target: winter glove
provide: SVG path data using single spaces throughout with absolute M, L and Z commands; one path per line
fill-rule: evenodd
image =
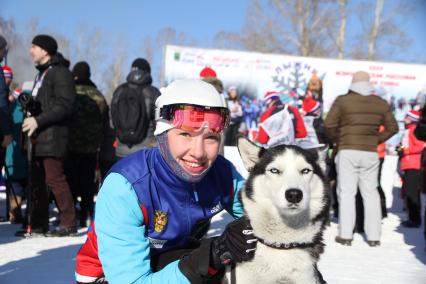
M 200 247 L 183 256 L 179 261 L 178 266 L 183 275 L 188 279 L 190 283 L 194 284 L 215 283 L 221 283 L 221 279 L 223 276 L 223 271 L 212 270 L 210 263 L 211 253 L 211 244 L 214 239 L 204 239 L 201 243 Z
M 253 259 L 257 243 L 257 239 L 253 234 L 253 230 L 248 219 L 245 216 L 228 224 L 221 236 L 215 239 L 212 243 L 212 251 L 211 253 L 212 261 L 211 265 L 216 269 L 220 269 L 224 266 L 230 264 L 234 264 L 237 262 L 247 261 Z
M 178 265 L 180 270 L 191 283 L 221 283 L 225 265 L 231 264 L 252 259 L 256 248 L 257 240 L 253 235 L 253 232 L 248 219 L 243 217 L 228 224 L 221 236 L 213 239 L 207 239 L 203 240 L 199 248 L 182 257 Z

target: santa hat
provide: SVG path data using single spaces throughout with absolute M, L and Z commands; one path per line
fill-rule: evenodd
M 209 67 L 205 67 L 205 68 L 201 70 L 200 74 L 199 74 L 201 78 L 210 77 L 217 77 L 217 75 L 215 71 L 211 68 Z
M 279 92 L 274 91 L 270 91 L 265 94 L 263 99 L 265 103 L 269 104 L 272 100 L 276 100 L 280 99 L 280 97 Z
M 418 122 L 420 118 L 420 112 L 416 110 L 411 109 L 411 110 L 408 111 L 406 115 L 406 118 L 408 118 L 412 121 L 414 122 Z
M 320 103 L 312 98 L 305 98 L 302 103 L 302 107 L 305 113 L 310 113 L 314 112 L 319 109 L 320 109 Z
M 4 76 L 7 79 L 13 79 L 13 70 L 8 66 L 6 65 L 1 68 L 3 68 Z

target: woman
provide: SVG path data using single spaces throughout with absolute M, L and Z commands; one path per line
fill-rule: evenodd
M 224 209 L 237 218 L 241 216 L 243 212 L 237 196 L 243 184 L 243 180 L 229 161 L 218 155 L 221 133 L 228 125 L 229 113 L 213 86 L 200 80 L 183 80 L 174 82 L 162 90 L 162 95 L 156 100 L 156 136 L 160 147 L 139 151 L 121 160 L 114 165 L 101 187 L 96 204 L 95 224 L 88 234 L 88 239 L 77 254 L 76 283 L 152 283 L 215 283 L 219 283 L 225 265 L 253 258 L 256 242 L 247 219 L 241 218 L 230 223 L 220 237 L 213 239 L 201 239 L 207 230 L 211 218 Z M 94 231 L 96 225 L 96 236 Z
M 242 105 L 239 98 L 237 89 L 234 85 L 228 88 L 228 98 L 227 102 L 230 113 L 230 122 L 225 134 L 225 146 L 236 146 L 237 136 L 241 123 L 243 119 L 243 114 Z

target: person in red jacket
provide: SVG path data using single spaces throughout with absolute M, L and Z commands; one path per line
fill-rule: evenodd
M 302 118 L 297 108 L 290 105 L 282 103 L 279 97 L 280 93 L 274 91 L 272 92 L 267 92 L 264 96 L 264 101 L 267 106 L 267 110 L 260 116 L 260 124 L 258 136 L 258 142 L 266 145 L 270 147 L 284 144 L 288 145 L 295 144 L 295 138 L 303 138 L 307 136 L 307 132 Z
M 421 157 L 425 144 L 425 142 L 419 140 L 415 137 L 414 132 L 420 116 L 420 112 L 415 110 L 409 110 L 406 115 L 404 120 L 406 128 L 402 140 L 401 144 L 398 145 L 397 150 L 400 156 L 400 168 L 403 172 L 403 188 L 406 193 L 406 204 L 408 211 L 408 220 L 402 221 L 401 226 L 409 228 L 418 228 L 421 224 L 421 216 L 420 212 L 421 208 L 420 189 L 420 179 Z

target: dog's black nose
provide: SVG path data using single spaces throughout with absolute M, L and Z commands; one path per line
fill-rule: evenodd
M 294 203 L 298 203 L 302 200 L 303 196 L 303 192 L 299 189 L 292 188 L 287 190 L 286 189 L 285 196 L 286 198 L 289 202 Z

